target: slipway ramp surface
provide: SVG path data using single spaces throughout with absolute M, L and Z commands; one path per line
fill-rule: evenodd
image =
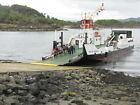
M 88 68 L 90 67 L 86 67 L 72 66 L 56 66 L 48 65 L 41 63 L 30 63 L 32 64 L 28 63 L 0 63 L 0 72 L 19 72 L 34 71 L 46 71 L 61 70 L 70 70 L 83 69 Z

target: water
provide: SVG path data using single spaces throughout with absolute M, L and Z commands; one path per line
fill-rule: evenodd
M 54 39 L 58 40 L 61 31 L 58 32 L 57 31 L 55 36 L 55 32 L 0 32 L 0 60 L 13 60 L 19 62 L 26 62 L 24 63 L 31 62 L 36 62 L 41 61 L 42 57 L 43 56 L 48 55 L 51 53 L 52 47 L 52 42 Z M 121 71 L 126 72 L 131 74 L 140 75 L 140 37 L 139 32 L 140 34 L 140 29 L 130 29 L 133 31 L 133 35 L 135 39 L 135 47 L 133 52 L 127 56 L 117 60 L 117 61 L 105 64 L 98 66 L 100 68 L 108 69 L 116 71 Z M 70 36 L 79 32 L 79 30 L 75 29 L 71 29 L 68 31 L 64 31 L 64 43 L 67 43 Z M 107 29 L 103 31 L 105 31 L 108 36 L 111 30 Z
M 57 31 L 55 36 L 55 33 L 56 32 L 0 32 L 0 60 L 13 60 L 19 62 L 37 62 L 41 60 L 43 56 L 49 55 L 51 53 L 52 47 L 52 43 L 55 38 L 57 41 L 60 35 L 60 30 L 58 33 Z M 67 42 L 69 37 L 76 32 L 76 33 L 80 31 L 78 30 L 70 30 L 70 32 L 68 31 L 64 31 L 65 37 L 64 35 L 64 40 L 65 44 Z

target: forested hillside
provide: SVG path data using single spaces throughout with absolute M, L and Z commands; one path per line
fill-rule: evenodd
M 80 28 L 80 20 L 79 22 L 75 22 L 60 20 L 50 16 L 48 14 L 46 17 L 44 13 L 41 13 L 34 9 L 29 7 L 15 4 L 16 5 L 8 6 L 4 6 L 0 5 L 0 30 L 15 30 L 13 31 L 22 30 L 27 30 L 44 31 L 51 30 L 60 29 L 64 26 L 67 26 L 71 28 Z M 140 21 L 129 20 L 127 21 L 115 20 L 111 19 L 113 20 L 97 20 L 95 23 L 95 27 L 104 28 L 140 28 Z
M 113 20 L 98 20 L 95 22 L 95 26 L 97 27 L 106 28 L 140 28 L 140 21 L 131 21 L 133 20 L 127 21 L 122 21 L 111 19 Z
M 65 25 L 76 25 L 77 23 L 75 22 L 65 21 L 54 18 L 49 16 L 49 15 L 45 17 L 45 14 L 41 13 L 40 13 L 34 9 L 33 9 L 29 7 L 20 5 L 4 6 L 0 5 L 0 28 L 7 28 L 8 27 L 13 28 L 11 27 L 18 28 L 33 28 L 31 27 L 38 28 L 59 28 Z
M 1 23 L 16 24 L 25 24 L 23 25 L 28 24 L 43 24 L 44 22 L 45 20 L 46 22 L 45 16 L 41 13 L 40 13 L 37 11 L 31 8 L 25 6 L 17 5 L 12 5 L 11 7 L 7 6 L 4 6 L 0 5 L 0 21 Z

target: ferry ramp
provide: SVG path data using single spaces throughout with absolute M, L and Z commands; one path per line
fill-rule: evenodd
M 46 71 L 61 70 L 72 70 L 81 69 L 88 68 L 90 67 L 74 66 L 60 66 L 58 65 L 63 65 L 75 63 L 76 62 L 83 58 L 83 49 L 78 49 L 80 48 L 76 49 L 76 51 L 72 54 L 65 53 L 57 55 L 57 56 L 50 58 L 46 60 L 40 61 L 42 62 L 28 63 L 0 63 L 0 72 L 19 72 L 34 71 Z
M 80 49 L 79 47 L 78 50 L 77 48 L 73 54 L 65 53 L 60 54 L 54 57 L 49 58 L 45 60 L 44 60 L 41 62 L 39 63 L 44 63 L 50 65 L 55 65 L 53 66 L 58 65 L 67 65 L 72 64 L 76 62 L 77 62 L 83 58 L 83 49 L 82 48 Z

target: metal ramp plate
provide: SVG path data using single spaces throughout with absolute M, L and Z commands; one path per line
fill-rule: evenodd
M 77 48 L 73 54 L 64 53 L 59 55 L 58 55 L 54 57 L 52 57 L 48 59 L 42 61 L 41 63 L 52 64 L 59 65 L 63 65 L 76 62 L 77 61 L 83 58 L 83 49 L 82 48 L 78 48 L 78 50 Z

